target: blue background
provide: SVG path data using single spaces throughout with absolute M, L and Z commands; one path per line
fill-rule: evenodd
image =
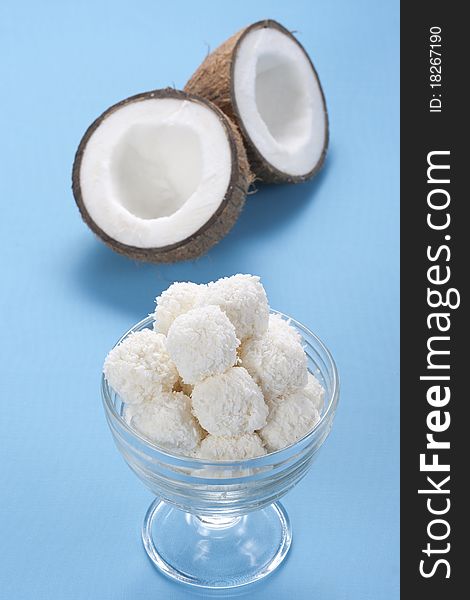
M 106 426 L 98 391 L 100 368 L 106 352 L 122 332 L 153 309 L 153 298 L 175 280 L 205 281 L 238 272 L 261 274 L 273 307 L 289 313 L 318 333 L 335 354 L 342 378 L 342 396 L 334 429 L 310 475 L 284 499 L 294 526 L 294 543 L 287 561 L 274 576 L 248 592 L 253 599 L 392 600 L 398 597 L 398 420 L 398 277 L 399 1 L 358 0 L 197 2 L 128 0 L 67 2 L 5 1 L 0 6 L 0 78 L 2 89 L 0 120 L 1 268 L 1 426 L 0 597 L 7 599 L 184 599 L 198 595 L 161 577 L 147 559 L 139 539 L 142 517 L 152 498 L 119 457 Z M 137 264 L 113 253 L 98 241 L 81 221 L 70 191 L 70 170 L 76 146 L 89 123 L 108 106 L 133 93 L 174 84 L 181 88 L 207 52 L 244 25 L 268 16 L 295 30 L 317 66 L 327 99 L 331 123 L 331 145 L 325 168 L 313 182 L 297 186 L 262 187 L 249 201 L 233 231 L 206 256 L 195 262 L 164 266 Z

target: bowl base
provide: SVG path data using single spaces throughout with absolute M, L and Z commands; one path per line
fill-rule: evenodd
M 150 559 L 157 568 L 167 576 L 182 583 L 205 588 L 232 588 L 250 584 L 271 574 L 282 562 L 286 556 L 291 545 L 292 535 L 289 519 L 285 510 L 280 503 L 275 503 L 265 508 L 240 517 L 231 518 L 219 517 L 199 517 L 179 510 L 158 499 L 150 505 L 145 517 L 142 530 L 143 544 Z

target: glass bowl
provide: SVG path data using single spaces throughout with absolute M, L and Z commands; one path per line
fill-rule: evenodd
M 277 311 L 272 311 L 290 322 L 300 334 L 308 357 L 308 367 L 325 388 L 324 406 L 320 420 L 310 432 L 291 446 L 261 457 L 240 461 L 209 461 L 172 454 L 144 438 L 127 424 L 123 416 L 124 404 L 102 376 L 101 389 L 105 412 L 116 446 L 131 469 L 156 497 L 146 513 L 142 529 L 143 544 L 150 559 L 159 570 L 169 577 L 190 585 L 208 588 L 233 588 L 257 581 L 273 572 L 286 556 L 291 544 L 292 536 L 288 515 L 279 500 L 305 476 L 331 429 L 339 397 L 338 373 L 332 356 L 321 340 L 300 323 Z M 153 317 L 148 317 L 138 323 L 122 336 L 118 343 L 131 333 L 153 326 Z

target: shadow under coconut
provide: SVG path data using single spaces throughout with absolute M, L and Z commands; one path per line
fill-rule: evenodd
M 240 238 L 253 235 L 258 238 L 264 235 L 272 236 L 272 231 L 285 225 L 290 221 L 299 218 L 303 211 L 313 202 L 327 175 L 330 168 L 330 156 L 316 177 L 306 182 L 298 184 L 268 184 L 258 183 L 256 186 L 257 192 L 248 195 L 243 211 L 232 232 L 237 235 L 230 234 L 217 246 L 222 248 L 223 242 L 227 247 L 234 237 Z
M 145 317 L 153 309 L 152 300 L 169 285 L 165 282 L 157 279 L 155 272 L 155 266 L 138 262 L 117 254 L 92 235 L 89 235 L 83 250 L 76 263 L 71 265 L 71 277 L 74 283 L 87 298 L 112 307 L 125 313 L 130 314 L 133 322 Z
M 175 281 L 189 280 L 199 284 L 239 272 L 249 263 L 248 257 L 253 249 L 249 239 L 258 241 L 264 237 L 272 237 L 273 231 L 286 225 L 290 221 L 299 217 L 307 207 L 313 201 L 327 174 L 331 160 L 327 160 L 323 170 L 312 180 L 298 185 L 270 185 L 258 184 L 258 191 L 248 196 L 243 210 L 232 231 L 205 255 L 197 260 L 170 264 L 151 264 L 138 262 L 114 252 L 91 234 L 87 236 L 87 242 L 76 263 L 69 265 L 69 272 L 74 283 L 87 297 L 128 314 L 132 322 L 139 320 L 153 310 L 153 299 Z

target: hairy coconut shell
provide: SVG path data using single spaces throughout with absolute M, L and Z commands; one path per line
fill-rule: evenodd
M 115 251 L 131 258 L 148 262 L 163 263 L 182 261 L 199 257 L 226 235 L 235 223 L 244 204 L 246 195 L 254 178 L 251 172 L 242 139 L 238 130 L 222 111 L 207 99 L 188 92 L 168 88 L 139 94 L 121 101 L 108 109 L 92 123 L 83 136 L 76 153 L 72 173 L 72 189 L 75 200 L 84 221 L 97 236 Z M 80 183 L 80 171 L 82 159 L 88 142 L 93 133 L 108 116 L 128 104 L 150 98 L 172 98 L 196 102 L 213 110 L 218 117 L 226 132 L 232 155 L 231 177 L 226 193 L 218 209 L 208 221 L 197 231 L 186 239 L 173 245 L 156 248 L 142 248 L 122 244 L 108 235 L 93 221 L 86 208 L 82 195 Z
M 218 106 L 237 126 L 241 131 L 245 144 L 251 169 L 257 178 L 267 183 L 298 183 L 312 178 L 322 167 L 326 156 L 329 139 L 328 117 L 325 98 L 317 73 L 309 56 L 303 47 L 290 31 L 274 20 L 264 20 L 255 23 L 239 31 L 208 55 L 187 83 L 184 89 L 187 93 L 196 94 L 206 98 Z M 233 76 L 236 57 L 239 46 L 245 36 L 252 31 L 261 28 L 272 28 L 278 30 L 287 36 L 299 46 L 309 63 L 322 95 L 326 125 L 325 143 L 320 159 L 311 171 L 305 175 L 295 176 L 281 171 L 269 163 L 261 154 L 251 140 L 244 126 L 237 107 L 233 86 L 235 81 Z

